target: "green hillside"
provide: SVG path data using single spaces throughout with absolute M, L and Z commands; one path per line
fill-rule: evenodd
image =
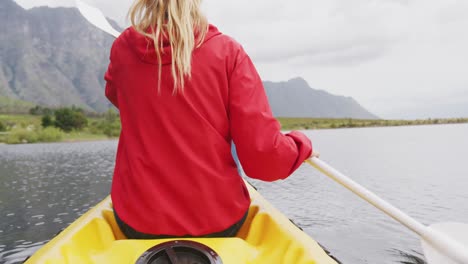
M 29 113 L 29 109 L 30 109 L 35 106 L 34 105 L 33 103 L 14 99 L 3 96 L 0 96 L 0 113 L 5 114 L 24 114 Z

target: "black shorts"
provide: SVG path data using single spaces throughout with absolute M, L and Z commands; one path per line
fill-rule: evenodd
M 117 223 L 119 227 L 125 236 L 129 239 L 155 239 L 178 238 L 191 238 L 194 236 L 182 236 L 160 235 L 155 235 L 143 233 L 137 231 L 122 221 L 114 210 L 114 215 Z M 218 232 L 205 235 L 200 237 L 206 238 L 225 237 L 234 237 L 238 232 L 244 223 L 246 219 L 248 214 L 248 209 L 243 217 L 237 222 L 225 230 Z

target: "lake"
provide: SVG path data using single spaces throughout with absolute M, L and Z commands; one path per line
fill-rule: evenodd
M 425 224 L 449 221 L 468 222 L 468 169 L 466 165 L 468 154 L 468 124 L 454 125 L 345 129 L 335 130 L 304 131 L 313 140 L 314 148 L 320 151 L 322 159 L 418 220 Z M 109 193 L 117 142 L 113 141 L 18 145 L 0 145 L 0 263 L 19 263 Z M 317 172 L 308 165 L 304 165 L 284 182 L 268 183 L 250 180 L 259 190 L 261 194 L 314 238 L 327 248 L 344 263 L 403 263 L 408 257 L 419 256 L 421 251 L 418 237 L 399 224 L 331 180 Z

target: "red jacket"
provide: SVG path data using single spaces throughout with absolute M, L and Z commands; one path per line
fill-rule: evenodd
M 186 81 L 184 94 L 173 95 L 173 83 L 170 64 L 171 56 L 169 43 L 165 40 L 162 61 L 161 91 L 158 95 L 158 65 L 153 43 L 129 27 L 114 43 L 111 51 L 110 64 L 105 76 L 106 82 L 106 96 L 120 111 L 122 127 L 117 154 L 111 194 L 114 208 L 122 220 L 139 232 L 161 235 L 188 235 L 197 236 L 224 230 L 242 218 L 251 201 L 245 185 L 237 170 L 231 154 L 231 139 L 235 142 L 240 161 L 247 175 L 253 178 L 269 181 L 284 179 L 294 172 L 311 153 L 312 149 L 310 140 L 300 132 L 292 132 L 286 135 L 280 133 L 280 126 L 273 116 L 260 78 L 250 58 L 236 41 L 218 31 L 216 27 L 210 26 L 204 44 L 193 52 L 192 79 Z

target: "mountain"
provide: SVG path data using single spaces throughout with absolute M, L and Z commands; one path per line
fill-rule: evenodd
M 275 116 L 282 117 L 310 117 L 335 118 L 377 119 L 378 117 L 368 111 L 352 98 L 343 96 L 336 96 L 321 90 L 312 89 L 304 79 L 300 78 L 295 78 L 285 82 L 274 83 L 266 81 L 264 84 L 269 101 Z
M 0 95 L 48 106 L 71 105 L 77 105 L 89 110 L 104 111 L 110 106 L 103 92 L 104 82 L 103 77 L 108 61 L 108 52 L 111 46 L 113 39 L 86 22 L 75 8 L 52 8 L 42 7 L 26 10 L 19 6 L 13 0 L 0 0 Z
M 103 77 L 109 61 L 108 54 L 114 39 L 90 24 L 83 18 L 75 8 L 55 8 L 41 7 L 25 10 L 12 0 L 0 0 L 0 96 L 14 100 L 26 101 L 45 106 L 59 106 L 74 105 L 100 112 L 107 110 L 111 106 L 104 94 L 104 81 Z M 277 83 L 265 82 L 265 86 L 274 114 L 281 117 L 330 117 L 377 118 L 364 109 L 350 97 L 335 96 L 323 91 L 313 89 L 302 79 L 298 78 L 285 82 Z M 109 21 L 115 26 L 115 22 Z

